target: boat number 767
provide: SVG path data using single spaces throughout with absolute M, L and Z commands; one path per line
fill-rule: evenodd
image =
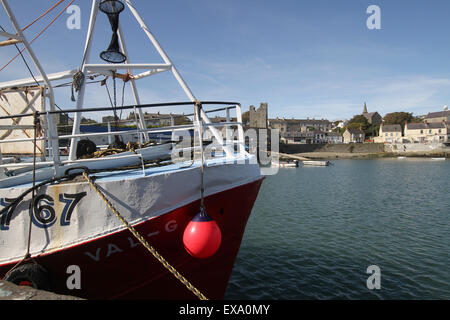
M 42 194 L 35 197 L 34 202 L 30 206 L 29 210 L 33 223 L 40 228 L 46 228 L 52 226 L 57 220 L 57 215 L 54 208 L 54 199 L 50 196 L 46 194 Z M 69 194 L 67 193 L 59 194 L 58 201 L 64 204 L 60 217 L 60 225 L 65 226 L 69 225 L 73 211 L 81 199 L 88 194 L 85 192 L 74 194 Z M 7 211 L 0 215 L 0 230 L 9 230 L 9 227 L 12 215 L 18 204 L 17 204 L 10 207 Z M 14 202 L 16 199 L 0 198 L 0 205 L 5 207 Z

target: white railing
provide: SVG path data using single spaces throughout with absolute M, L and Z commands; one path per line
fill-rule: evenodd
M 201 108 L 199 113 L 202 120 L 203 126 L 204 139 L 210 135 L 215 141 L 215 146 L 222 147 L 227 156 L 242 156 L 246 155 L 243 128 L 241 105 L 235 103 L 213 102 L 205 102 L 201 105 L 210 104 L 226 104 L 228 106 L 210 110 L 205 110 Z M 175 125 L 153 128 L 149 128 L 144 130 L 138 127 L 131 130 L 73 134 L 60 135 L 56 138 L 58 141 L 64 139 L 78 139 L 105 136 L 130 135 L 146 135 L 154 133 L 168 133 L 173 137 L 174 133 L 181 131 L 193 131 L 195 136 L 199 131 L 195 121 L 191 124 Z M 86 159 L 72 159 L 60 161 L 59 156 L 51 155 L 53 161 L 37 161 L 38 167 L 80 163 L 86 162 Z M 36 137 L 0 140 L 0 150 L 3 143 L 19 143 L 39 141 L 44 141 L 48 145 L 50 138 L 46 135 L 43 137 Z M 59 113 L 76 113 L 112 110 L 108 108 L 91 108 L 93 109 L 70 110 L 66 110 L 46 112 L 40 112 L 41 117 Z M 32 167 L 33 163 L 22 162 L 20 163 L 11 163 L 1 164 L 0 168 L 19 168 Z M 212 122 L 207 114 L 215 113 L 225 111 L 226 114 L 224 122 Z M 130 157 L 135 157 L 138 155 L 122 155 L 119 153 L 113 157 L 109 156 L 104 158 L 88 159 L 90 161 L 107 161 L 115 159 Z M 0 119 L 16 118 L 21 117 L 31 117 L 35 114 L 17 114 L 19 115 L 2 116 Z M 161 105 L 155 104 L 151 105 L 121 107 L 121 109 L 132 109 L 150 107 L 156 107 Z M 236 110 L 236 118 L 235 122 L 231 117 L 229 111 L 234 109 Z M 218 128 L 225 128 L 225 137 L 216 129 Z M 183 114 L 182 116 L 188 118 L 194 116 L 194 114 Z M 232 127 L 236 127 L 238 133 L 233 133 Z M 0 151 L 0 163 L 4 157 Z M 192 103 L 175 103 L 172 105 L 187 104 Z M 191 150 L 200 150 L 199 147 L 195 147 Z M 21 128 L 10 128 L 16 130 L 21 130 Z M 163 104 L 163 106 L 169 106 L 172 104 Z M 169 117 L 161 117 L 157 119 L 164 119 Z M 235 155 L 235 145 L 238 149 Z M 221 139 L 216 139 L 218 134 Z M 57 148 L 61 151 L 61 146 Z

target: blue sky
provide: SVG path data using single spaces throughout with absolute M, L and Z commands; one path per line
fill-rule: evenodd
M 450 102 L 450 4 L 447 0 L 422 1 L 308 0 L 193 0 L 189 1 L 173 0 L 133 0 L 135 5 L 196 96 L 203 100 L 223 100 L 240 101 L 245 111 L 252 104 L 258 106 L 262 102 L 269 103 L 269 117 L 347 119 L 362 112 L 363 105 L 366 101 L 369 111 L 377 111 L 382 115 L 390 112 L 405 111 L 418 115 L 440 110 Z M 65 27 L 68 16 L 65 12 L 33 46 L 48 73 L 77 68 L 81 62 L 91 3 L 86 0 L 76 0 L 82 11 L 81 30 L 70 30 Z M 143 103 L 188 100 L 170 73 L 162 73 L 138 83 Z M 132 62 L 162 62 L 133 19 L 128 9 L 120 16 Z M 22 27 L 52 5 L 56 0 L 9 1 Z M 91 62 L 100 62 L 98 54 L 108 46 L 111 33 L 105 15 L 99 16 Z M 0 73 L 0 81 L 29 76 L 23 65 L 19 59 Z M 367 7 L 373 4 L 381 8 L 381 30 L 370 30 L 366 27 Z M 90 91 L 87 101 L 88 105 L 109 105 L 105 89 L 97 86 Z M 58 105 L 68 108 L 73 107 L 69 88 L 57 90 Z M 25 32 L 31 39 L 52 18 L 47 18 Z M 0 60 L 5 63 L 15 54 L 13 47 L 0 51 Z M 11 31 L 4 15 L 0 15 L 2 26 Z M 127 91 L 124 104 L 132 104 L 131 93 Z M 52 16 L 63 9 L 63 3 Z

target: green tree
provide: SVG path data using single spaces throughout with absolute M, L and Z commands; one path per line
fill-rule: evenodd
M 415 117 L 412 113 L 404 112 L 395 112 L 391 113 L 387 113 L 383 119 L 383 123 L 387 125 L 397 124 L 401 125 L 403 131 L 405 124 L 405 123 L 418 122 L 422 122 L 421 118 Z
M 370 125 L 367 119 L 362 115 L 355 115 L 348 123 L 346 127 L 349 128 L 366 130 Z
M 360 129 L 364 131 L 366 136 L 371 137 L 376 136 L 378 135 L 380 126 L 371 124 L 368 122 L 367 118 L 362 115 L 355 115 L 348 123 L 346 127 L 346 128 L 355 129 Z
M 184 125 L 191 124 L 192 122 L 188 117 L 182 116 L 178 116 L 174 117 L 174 125 Z
M 81 123 L 84 124 L 96 124 L 97 122 L 95 120 L 83 117 L 82 116 Z
M 244 125 L 248 125 L 250 120 L 249 114 L 250 115 L 249 111 L 245 111 L 247 112 L 242 113 L 242 121 Z

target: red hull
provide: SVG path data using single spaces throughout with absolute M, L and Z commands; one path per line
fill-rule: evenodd
M 192 293 L 171 274 L 138 242 L 127 229 L 53 253 L 35 257 L 35 261 L 44 267 L 50 273 L 54 292 L 62 294 L 77 296 L 88 299 L 196 299 L 196 296 Z M 218 224 L 222 232 L 222 245 L 213 257 L 205 259 L 197 259 L 190 256 L 184 248 L 182 240 L 184 229 L 189 222 L 199 211 L 199 200 L 135 226 L 138 231 L 159 253 L 209 299 L 222 299 L 239 249 L 247 221 L 263 179 L 216 194 L 205 198 L 205 206 L 208 213 Z M 81 270 L 81 289 L 68 290 L 66 283 L 70 275 L 66 272 L 69 265 L 78 265 Z M 16 263 L 0 266 L 1 277 Z

